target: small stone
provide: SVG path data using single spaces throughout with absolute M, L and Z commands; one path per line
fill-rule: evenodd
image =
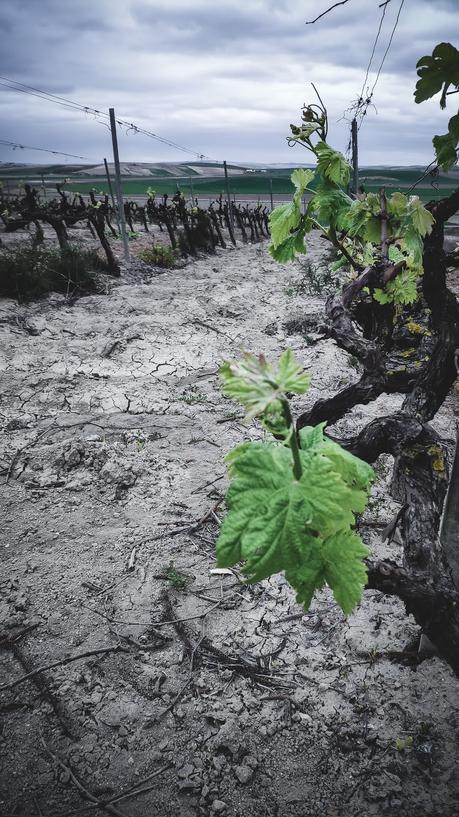
M 233 756 L 239 752 L 243 739 L 242 731 L 237 723 L 234 719 L 228 719 L 223 725 L 213 740 L 213 745 L 214 749 L 226 749 L 230 751 Z
M 218 755 L 213 758 L 213 764 L 215 769 L 219 772 L 224 768 L 226 764 L 226 760 L 224 756 L 220 755 Z
M 199 785 L 197 781 L 194 781 L 188 778 L 184 779 L 182 779 L 178 781 L 178 788 L 180 791 L 193 790 L 199 788 Z
M 178 772 L 178 777 L 183 778 L 188 778 L 193 774 L 194 770 L 194 769 L 193 765 L 189 764 L 185 764 Z
M 225 802 L 217 799 L 212 802 L 211 809 L 211 811 L 215 814 L 220 814 L 224 812 L 226 810 L 227 806 Z
M 235 766 L 235 774 L 240 783 L 244 785 L 248 783 L 252 778 L 254 773 L 253 769 L 248 766 Z

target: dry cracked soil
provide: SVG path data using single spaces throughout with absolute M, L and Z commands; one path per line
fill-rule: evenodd
M 57 294 L 27 305 L 0 300 L 1 441 L 0 730 L 1 767 L 0 806 L 1 817 L 58 817 L 109 813 L 131 817 L 189 817 L 220 814 L 224 817 L 374 817 L 452 817 L 459 814 L 459 780 L 456 767 L 458 720 L 457 680 L 448 666 L 435 656 L 413 665 L 403 661 L 418 630 L 401 603 L 378 592 L 366 592 L 359 610 L 346 620 L 324 590 L 305 614 L 281 575 L 253 587 L 243 585 L 238 571 L 215 571 L 215 541 L 224 511 L 225 473 L 223 455 L 241 440 L 261 437 L 260 427 L 243 425 L 239 407 L 221 395 L 217 370 L 222 361 L 249 350 L 275 358 L 288 345 L 314 377 L 310 393 L 292 402 L 297 413 L 356 379 L 356 364 L 320 331 L 325 293 L 305 294 L 305 261 L 284 268 L 272 261 L 264 243 L 222 251 L 167 272 L 133 263 L 100 294 L 69 301 Z M 392 459 L 382 456 L 368 510 L 360 521 L 362 535 L 377 555 L 399 557 L 399 545 L 381 542 L 381 532 L 398 508 L 387 492 Z M 398 397 L 384 395 L 368 407 L 359 406 L 338 424 L 337 431 L 355 431 L 373 417 L 398 405 Z M 434 423 L 444 438 L 453 442 L 453 403 L 447 401 Z M 309 251 L 313 265 L 323 263 L 324 246 L 316 235 Z

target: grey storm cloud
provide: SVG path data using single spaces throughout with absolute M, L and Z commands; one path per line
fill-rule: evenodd
M 331 5 L 327 0 L 306 0 L 301 4 L 277 0 L 170 0 L 39 0 L 3 0 L 0 9 L 0 75 L 102 110 L 114 105 L 118 115 L 209 157 L 237 161 L 308 162 L 308 154 L 286 146 L 289 123 L 297 120 L 303 102 L 312 99 L 311 81 L 317 85 L 330 113 L 330 142 L 342 150 L 347 146 L 349 123 L 342 115 L 359 95 L 380 18 L 379 0 L 351 0 L 308 27 L 304 23 Z M 448 117 L 433 100 L 420 107 L 413 102 L 417 60 L 443 39 L 457 44 L 459 29 L 459 0 L 405 0 L 394 40 L 379 79 L 360 138 L 360 157 L 365 163 L 410 164 L 430 161 L 432 134 L 443 131 Z M 103 155 L 110 155 L 110 135 L 104 122 L 0 85 L 0 138 L 82 155 L 99 162 Z M 146 137 L 120 131 L 120 148 L 123 159 L 149 161 L 186 159 L 186 155 Z M 390 0 L 367 86 L 371 88 L 401 2 Z M 0 161 L 46 161 L 46 155 L 0 147 Z

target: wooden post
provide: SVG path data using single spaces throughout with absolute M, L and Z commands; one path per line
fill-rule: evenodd
M 351 129 L 352 151 L 353 182 L 353 191 L 355 198 L 358 198 L 359 186 L 358 159 L 358 151 L 357 128 L 357 122 L 355 118 L 352 121 Z
M 191 200 L 194 207 L 194 192 L 193 187 L 192 178 L 190 175 L 190 184 L 191 196 Z
M 114 108 L 109 108 L 110 121 L 115 171 L 115 185 L 117 200 L 120 227 L 124 248 L 124 256 L 126 261 L 130 261 L 130 256 L 129 245 L 126 228 L 124 208 L 121 185 L 121 179 L 116 126 L 115 113 Z
M 229 219 L 231 223 L 231 227 L 233 224 L 233 214 L 232 205 L 229 186 L 229 179 L 228 174 L 227 165 L 226 161 L 223 162 L 225 177 L 225 182 L 227 198 Z
M 45 202 L 46 202 L 46 187 L 43 174 L 40 174 L 41 177 L 42 189 Z
M 273 198 L 273 181 L 271 177 L 269 180 L 270 191 L 270 195 L 271 211 L 274 209 Z
M 108 164 L 106 158 L 104 158 L 104 163 L 107 180 L 109 191 L 111 197 L 113 209 L 116 209 L 114 195 L 110 177 L 109 172 Z

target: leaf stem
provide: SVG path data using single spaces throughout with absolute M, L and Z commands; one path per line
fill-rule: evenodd
M 300 457 L 298 439 L 291 412 L 289 403 L 287 399 L 283 398 L 281 401 L 285 422 L 290 431 L 288 438 L 289 445 L 291 449 L 293 458 L 293 473 L 296 480 L 300 480 L 303 472 Z
M 323 237 L 330 241 L 335 248 L 339 250 L 353 268 L 360 272 L 364 269 L 363 265 L 356 261 L 349 253 L 344 246 L 339 240 L 337 236 L 336 231 L 332 226 L 326 227 L 322 225 L 315 218 L 311 218 L 312 225 L 322 232 Z

